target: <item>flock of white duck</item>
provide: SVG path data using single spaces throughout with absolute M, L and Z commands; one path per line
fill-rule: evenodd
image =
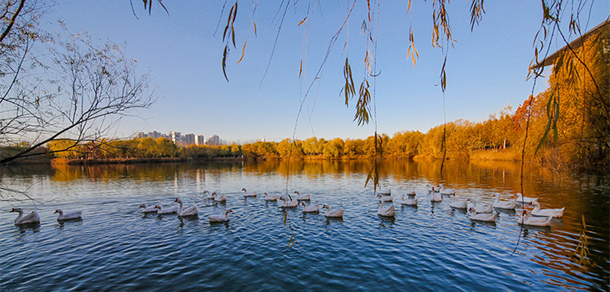
M 293 192 L 298 195 L 294 198 L 291 196 L 284 196 L 270 195 L 266 192 L 261 195 L 254 192 L 249 192 L 243 187 L 243 198 L 255 198 L 260 196 L 267 202 L 272 202 L 283 201 L 280 205 L 281 208 L 297 208 L 299 204 L 303 206 L 303 213 L 320 213 L 320 208 L 318 204 L 305 204 L 311 201 L 311 195 L 302 195 L 297 191 Z M 196 205 L 194 205 L 184 210 L 182 202 L 179 198 L 176 198 L 175 202 L 179 203 L 179 206 L 164 208 L 158 205 L 152 206 L 148 206 L 145 204 L 140 205 L 143 213 L 156 213 L 161 215 L 166 214 L 177 214 L 182 217 L 193 216 L 198 216 L 199 211 Z M 219 194 L 215 192 L 204 191 L 205 199 L 218 203 L 226 203 L 227 199 L 226 194 Z M 223 222 L 227 222 L 230 220 L 229 213 L 233 213 L 233 209 L 226 209 L 223 215 L 210 215 L 209 218 L 210 223 Z M 321 209 L 327 209 L 325 216 L 333 218 L 343 218 L 343 210 L 330 209 L 329 205 L 323 205 Z
M 493 222 L 497 219 L 498 214 L 497 209 L 506 210 L 515 210 L 518 204 L 524 205 L 523 211 L 516 213 L 519 218 L 518 223 L 523 225 L 536 226 L 550 226 L 553 218 L 559 218 L 563 216 L 565 208 L 555 209 L 541 209 L 541 206 L 537 198 L 523 197 L 519 192 L 517 196 L 505 201 L 501 201 L 500 194 L 496 193 L 494 202 L 489 205 L 480 204 L 475 198 L 458 198 L 454 189 L 447 189 L 441 184 L 436 187 L 428 185 L 428 195 L 432 203 L 443 202 L 443 195 L 451 197 L 450 207 L 454 209 L 461 209 L 468 210 L 470 219 L 474 221 Z M 395 208 L 393 204 L 393 198 L 390 190 L 379 192 L 378 196 L 380 203 L 378 210 L 378 215 L 388 217 L 395 217 Z M 409 188 L 406 193 L 407 197 L 403 194 L 400 203 L 404 206 L 418 206 L 418 200 L 416 192 L 409 184 Z M 533 210 L 529 211 L 526 206 L 533 206 Z
M 524 197 L 519 193 L 516 197 L 502 201 L 499 193 L 495 194 L 495 200 L 493 204 L 485 205 L 472 198 L 459 198 L 454 189 L 447 189 L 441 184 L 436 187 L 428 185 L 428 195 L 431 203 L 443 202 L 443 196 L 450 196 L 450 208 L 468 210 L 470 219 L 474 221 L 495 222 L 498 215 L 497 209 L 508 210 L 515 210 L 519 204 L 524 205 L 522 211 L 516 213 L 519 218 L 518 223 L 523 225 L 538 226 L 550 226 L 552 218 L 559 218 L 563 216 L 565 208 L 555 209 L 541 209 L 541 205 L 536 198 Z M 244 188 L 242 188 L 244 198 L 261 196 L 266 202 L 274 202 L 281 201 L 280 208 L 296 208 L 302 204 L 304 213 L 319 213 L 320 209 L 325 210 L 324 216 L 331 218 L 343 218 L 344 210 L 340 209 L 331 209 L 329 205 L 323 204 L 321 208 L 318 204 L 308 204 L 311 200 L 311 195 L 302 195 L 297 191 L 293 192 L 298 196 L 284 196 L 270 195 L 265 192 L 262 196 L 254 192 L 249 192 Z M 155 213 L 159 215 L 176 214 L 181 217 L 199 216 L 199 208 L 195 204 L 185 208 L 181 199 L 177 197 L 174 201 L 179 206 L 164 207 L 160 205 L 149 206 L 145 204 L 140 205 L 143 213 Z M 395 217 L 394 199 L 389 189 L 377 194 L 380 204 L 377 212 L 379 216 L 390 217 Z M 18 216 L 14 221 L 16 225 L 40 223 L 40 217 L 35 210 L 25 216 L 22 208 L 13 208 L 10 212 L 19 212 Z M 400 205 L 417 207 L 418 199 L 416 191 L 408 184 L 406 195 L 401 196 Z M 65 213 L 60 208 L 54 212 L 59 214 L 57 218 L 59 222 L 71 220 L 82 220 L 82 211 Z M 204 191 L 205 199 L 218 203 L 226 203 L 227 199 L 226 194 Z M 230 221 L 229 214 L 234 211 L 229 208 L 221 215 L 209 215 L 209 223 Z M 533 206 L 533 210 L 528 210 L 527 206 Z

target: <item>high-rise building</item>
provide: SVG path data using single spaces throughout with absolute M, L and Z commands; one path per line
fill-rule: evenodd
M 205 143 L 204 136 L 202 135 L 196 135 L 195 138 L 195 144 L 198 145 L 204 145 Z
M 180 144 L 182 143 L 182 139 L 181 134 L 182 133 L 173 131 L 169 133 L 172 141 L 176 144 Z
M 207 143 L 206 144 L 214 146 L 215 145 L 221 145 L 220 137 L 216 135 L 212 135 L 207 139 Z
M 186 146 L 195 144 L 195 135 L 192 133 L 188 133 L 190 134 L 185 134 L 182 139 Z

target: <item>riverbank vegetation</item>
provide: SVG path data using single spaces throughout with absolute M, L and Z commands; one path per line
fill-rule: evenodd
M 543 92 L 534 98 L 526 100 L 514 111 L 507 107 L 483 121 L 477 122 L 458 120 L 434 127 L 426 133 L 415 131 L 403 131 L 390 136 L 386 134 L 380 135 L 378 139 L 380 143 L 376 151 L 374 135 L 364 139 L 345 139 L 337 138 L 329 140 L 314 137 L 303 140 L 285 139 L 279 142 L 259 141 L 253 143 L 210 146 L 211 145 L 190 145 L 182 148 L 166 138 L 153 139 L 149 138 L 122 140 L 102 140 L 74 145 L 70 150 L 55 152 L 56 149 L 66 149 L 72 141 L 60 140 L 47 143 L 48 151 L 53 158 L 90 160 L 161 158 L 206 159 L 231 158 L 248 159 L 366 159 L 374 157 L 380 152 L 383 157 L 389 159 L 442 159 L 443 155 L 448 159 L 473 160 L 520 160 L 526 132 L 530 135 L 525 146 L 526 160 L 556 167 L 565 165 L 595 167 L 609 165 L 609 149 L 607 143 L 610 131 L 603 132 L 608 123 L 599 123 L 599 118 L 605 118 L 602 106 L 587 108 L 595 99 L 579 98 L 571 101 L 566 97 L 560 106 L 564 113 L 557 122 L 558 137 L 555 143 L 552 138 L 548 138 L 541 144 L 549 119 L 545 112 L 551 92 L 557 89 L 553 86 L 548 90 Z M 597 109 L 596 118 L 578 115 L 583 111 L 590 115 Z M 553 78 L 552 84 L 562 84 L 558 78 Z M 527 112 L 531 112 L 529 125 L 527 125 Z

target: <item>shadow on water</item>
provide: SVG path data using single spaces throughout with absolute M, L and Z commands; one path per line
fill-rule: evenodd
M 178 216 L 179 222 L 180 220 L 179 227 L 180 228 L 184 228 L 185 224 L 189 223 L 190 224 L 194 225 L 198 225 L 199 221 L 199 217 L 198 215 L 194 215 L 192 216 L 185 216 L 187 217 Z
M 224 225 L 225 229 L 229 229 L 230 225 L 230 221 L 222 222 L 212 222 L 210 221 L 209 223 L 211 227 L 216 227 L 214 228 L 223 227 Z
M 15 225 L 19 234 L 23 235 L 24 234 L 28 231 L 39 232 L 40 230 L 41 224 L 39 223 L 29 223 L 27 224 L 23 224 Z
M 418 210 L 418 205 L 401 205 L 401 210 L 404 211 L 408 211 L 417 212 Z
M 326 220 L 325 221 L 326 225 L 337 224 L 343 225 L 344 219 L 342 218 L 337 218 L 325 217 Z
M 496 229 L 496 222 L 494 221 L 490 222 L 482 221 L 471 220 L 470 226 L 473 228 L 474 228 L 478 225 L 492 228 Z
M 75 226 L 79 226 L 83 224 L 83 219 L 81 218 L 74 218 L 76 219 L 61 220 L 57 220 L 57 225 L 56 225 L 58 229 L 63 229 L 65 224 L 67 226 L 71 225 Z
M 385 224 L 389 223 L 390 224 L 395 224 L 396 220 L 397 219 L 393 216 L 389 217 L 390 216 L 384 216 L 378 215 L 378 217 L 380 220 L 380 226 L 387 227 Z
M 532 231 L 539 232 L 547 233 L 550 234 L 552 230 L 552 227 L 550 226 L 535 226 L 525 225 L 521 225 L 522 227 L 523 232 L 522 234 L 523 238 L 528 238 L 528 237 Z

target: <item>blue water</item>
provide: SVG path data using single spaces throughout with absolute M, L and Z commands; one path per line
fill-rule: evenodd
M 556 181 L 529 179 L 532 186 L 529 196 L 537 196 L 546 208 L 567 207 L 564 218 L 554 220 L 551 228 L 524 228 L 522 234 L 514 212 L 502 212 L 495 224 L 473 223 L 464 212 L 451 210 L 448 198 L 439 203 L 431 203 L 426 193 L 426 184 L 444 183 L 462 195 L 491 204 L 494 191 L 507 195 L 516 192 L 517 174 L 481 168 L 452 179 L 442 179 L 426 173 L 422 166 L 413 171 L 388 171 L 380 180 L 396 197 L 407 189 L 406 182 L 416 186 L 420 204 L 417 208 L 403 207 L 395 199 L 396 217 L 392 220 L 377 216 L 378 203 L 371 186 L 363 187 L 367 174 L 366 168 L 328 170 L 316 165 L 307 165 L 287 171 L 280 165 L 200 165 L 67 168 L 4 174 L 2 182 L 16 189 L 25 188 L 34 201 L 4 192 L 0 206 L 0 291 L 50 290 L 177 291 L 216 290 L 229 291 L 382 291 L 386 289 L 409 291 L 479 291 L 490 289 L 508 291 L 609 290 L 608 188 L 606 178 L 566 183 L 564 177 Z M 302 214 L 302 207 L 288 211 L 287 221 L 279 203 L 267 203 L 261 197 L 244 199 L 240 191 L 243 187 L 259 193 L 284 194 L 298 190 L 312 195 L 312 203 L 325 203 L 345 209 L 344 220 L 328 220 L 321 214 Z M 175 197 L 180 197 L 186 205 L 197 204 L 200 210 L 199 218 L 182 219 L 175 215 L 143 215 L 138 207 L 142 203 L 171 206 Z M 575 255 L 579 237 L 580 207 L 587 217 L 587 232 L 591 265 L 581 265 Z M 28 212 L 36 206 L 43 221 L 38 226 L 18 227 L 12 223 L 17 214 L 8 212 L 13 207 L 22 207 Z M 58 208 L 83 211 L 83 220 L 59 224 L 53 212 Z M 227 204 L 211 204 L 202 198 L 202 190 L 219 190 L 227 195 Z M 234 211 L 228 223 L 209 224 L 208 215 L 223 213 L 227 207 Z

